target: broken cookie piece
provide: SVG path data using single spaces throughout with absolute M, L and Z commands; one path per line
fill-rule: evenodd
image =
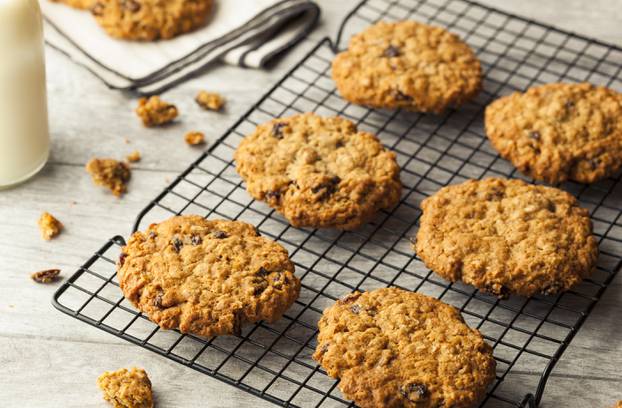
M 127 156 L 126 155 L 126 160 L 131 163 L 135 163 L 140 161 L 142 157 L 141 156 L 140 152 L 136 150 L 137 151 L 134 151 Z
M 103 391 L 104 399 L 109 402 L 115 408 L 152 408 L 154 405 L 151 384 L 146 372 L 142 369 L 136 368 L 130 370 L 122 369 L 112 372 L 106 371 L 98 378 L 97 383 L 98 387 Z
M 200 91 L 196 96 L 195 100 L 199 106 L 206 110 L 219 111 L 224 107 L 225 101 L 223 97 L 217 93 L 210 92 L 204 91 Z
M 149 98 L 140 98 L 138 107 L 136 108 L 136 112 L 146 127 L 152 127 L 164 125 L 174 120 L 179 114 L 177 107 L 161 100 L 159 96 L 153 96 Z
M 50 270 L 45 270 L 37 272 L 31 274 L 31 279 L 38 283 L 43 283 L 45 284 L 50 283 L 56 280 L 60 273 L 60 269 L 48 269 Z
M 87 163 L 86 168 L 87 172 L 91 175 L 93 182 L 97 185 L 109 188 L 114 195 L 118 197 L 122 196 L 127 190 L 127 184 L 131 176 L 130 168 L 126 163 L 112 159 L 103 159 L 93 158 Z
M 185 136 L 185 140 L 187 144 L 193 146 L 200 145 L 205 143 L 205 135 L 201 132 L 188 132 Z
M 40 229 L 41 235 L 44 240 L 50 240 L 59 235 L 63 228 L 63 224 L 57 219 L 48 212 L 44 212 L 38 221 L 38 225 Z

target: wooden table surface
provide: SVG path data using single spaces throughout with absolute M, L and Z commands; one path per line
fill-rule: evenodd
M 50 304 L 51 296 L 59 284 L 37 286 L 29 278 L 30 272 L 52 267 L 62 268 L 64 278 L 69 276 L 105 241 L 115 234 L 127 235 L 139 210 L 200 154 L 200 150 L 187 147 L 182 138 L 185 131 L 199 129 L 206 133 L 210 141 L 215 140 L 303 55 L 322 37 L 334 34 L 344 14 L 357 3 L 353 0 L 319 0 L 323 12 L 322 21 L 310 37 L 268 71 L 245 70 L 226 66 L 217 66 L 206 74 L 167 93 L 167 98 L 176 102 L 185 114 L 177 125 L 156 131 L 142 128 L 132 112 L 136 100 L 108 89 L 89 73 L 52 49 L 47 50 L 48 87 L 53 148 L 49 164 L 35 179 L 12 190 L 0 192 L 0 327 L 0 407 L 105 407 L 94 381 L 103 370 L 133 365 L 144 366 L 152 376 L 159 407 L 270 407 L 269 403 L 102 332 L 58 312 Z M 542 403 L 542 407 L 605 407 L 622 398 L 622 326 L 619 322 L 622 311 L 622 278 L 618 276 L 566 352 L 550 378 Z M 622 15 L 617 2 L 602 0 L 522 0 L 485 0 L 490 5 L 616 44 L 622 43 Z M 123 157 L 134 149 L 143 153 L 143 160 L 135 166 L 129 193 L 121 201 L 93 186 L 83 167 L 92 156 Z M 225 114 L 201 113 L 193 106 L 192 96 L 202 88 L 221 92 L 229 101 Z M 41 211 L 51 211 L 67 226 L 64 233 L 52 242 L 41 241 L 36 223 Z

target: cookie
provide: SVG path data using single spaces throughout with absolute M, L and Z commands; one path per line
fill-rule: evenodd
M 235 153 L 236 169 L 246 183 L 247 190 L 255 199 L 263 201 L 283 214 L 293 226 L 300 227 L 354 229 L 367 222 L 381 209 L 393 206 L 400 200 L 401 184 L 395 154 L 384 149 L 377 137 L 364 131 L 359 131 L 351 121 L 338 117 L 322 117 L 312 113 L 307 113 L 286 118 L 276 119 L 257 127 L 253 133 L 244 138 Z
M 300 282 L 294 274 L 294 265 L 289 259 L 287 251 L 279 244 L 261 236 L 252 225 L 243 222 L 219 220 L 206 220 L 199 216 L 177 216 L 158 224 L 153 224 L 144 232 L 135 232 L 123 249 L 118 265 L 118 281 L 125 297 L 163 329 L 177 329 L 181 332 L 207 336 L 230 334 L 239 334 L 243 324 L 265 320 L 272 323 L 280 318 L 299 296 Z
M 106 371 L 98 378 L 97 383 L 98 387 L 103 391 L 104 399 L 109 402 L 115 408 L 153 408 L 152 386 L 147 374 L 143 369 L 135 368 L 130 369 L 132 370 L 122 369 L 112 372 Z
M 195 131 L 191 131 L 185 134 L 184 138 L 186 143 L 191 146 L 196 146 L 205 144 L 205 137 L 204 133 Z
M 340 378 L 339 387 L 345 397 L 354 401 L 360 408 L 428 408 L 447 407 L 458 408 L 475 406 L 485 395 L 488 385 L 494 381 L 496 364 L 492 354 L 492 349 L 477 330 L 468 327 L 457 310 L 453 307 L 431 297 L 394 288 L 386 288 L 363 293 L 355 292 L 343 298 L 324 311 L 319 323 L 318 343 L 313 358 L 318 361 L 331 377 Z
M 209 111 L 221 111 L 225 104 L 225 99 L 221 95 L 217 93 L 204 91 L 200 91 L 195 98 L 196 103 L 202 108 Z
M 142 158 L 141 153 L 137 150 L 133 151 L 133 152 L 126 156 L 126 161 L 130 163 L 135 163 L 140 162 Z
M 90 9 L 95 1 L 96 0 L 50 0 L 54 2 L 59 2 L 75 8 L 82 9 L 87 10 L 85 9 Z
M 60 234 L 63 228 L 63 224 L 51 214 L 47 212 L 43 212 L 41 216 L 38 221 L 38 224 L 42 238 L 45 240 L 50 240 L 54 238 Z
M 459 280 L 502 298 L 507 297 L 510 293 L 530 297 L 538 293 L 553 295 L 567 290 L 591 274 L 595 268 L 598 255 L 597 241 L 592 234 L 592 226 L 588 211 L 580 206 L 576 199 L 568 193 L 555 188 L 528 184 L 522 181 L 490 178 L 482 181 L 471 180 L 464 183 L 443 188 L 421 203 L 422 213 L 415 246 L 417 254 L 429 268 L 447 280 L 454 282 Z
M 458 37 L 442 28 L 411 21 L 403 21 L 395 23 L 380 22 L 368 28 L 351 39 L 347 50 L 337 55 L 332 64 L 332 76 L 342 97 L 353 103 L 378 108 L 402 108 L 414 111 L 440 113 L 449 107 L 456 107 L 471 99 L 478 94 L 481 86 L 481 68 L 480 63 L 471 48 Z
M 120 197 L 127 192 L 127 185 L 131 177 L 131 171 L 128 165 L 124 162 L 118 161 L 114 159 L 105 158 L 101 159 L 97 158 L 93 158 L 87 163 L 86 168 L 87 172 L 91 175 L 93 183 L 100 186 L 108 188 L 115 196 Z
M 143 98 L 139 99 L 137 107 L 135 111 L 145 127 L 152 127 L 161 126 L 170 123 L 178 116 L 179 112 L 175 105 L 165 102 L 158 96 L 152 96 L 149 98 Z
M 192 31 L 204 25 L 212 6 L 212 0 L 96 0 L 91 10 L 96 20 L 110 36 L 127 40 L 150 41 L 173 38 L 178 35 Z
M 492 144 L 504 158 L 512 162 L 517 169 L 533 178 L 551 183 L 558 183 L 569 180 L 585 183 L 591 183 L 613 174 L 622 167 L 622 94 L 603 87 L 598 87 L 587 83 L 573 84 L 554 83 L 531 88 L 524 93 L 517 92 L 494 101 L 486 108 L 485 119 L 486 132 Z

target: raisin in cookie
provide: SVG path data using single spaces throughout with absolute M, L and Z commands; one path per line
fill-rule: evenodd
M 177 216 L 158 224 L 152 224 L 146 231 L 134 233 L 122 251 L 118 266 L 119 283 L 125 297 L 162 328 L 205 336 L 228 334 L 239 334 L 242 324 L 265 320 L 272 322 L 280 318 L 297 298 L 300 290 L 300 282 L 294 275 L 294 265 L 289 259 L 287 251 L 280 245 L 259 235 L 253 226 L 243 222 L 219 220 L 215 221 L 207 220 L 199 216 Z
M 622 167 L 622 94 L 603 87 L 597 87 L 587 83 L 575 84 L 556 83 L 532 88 L 523 93 L 517 93 L 498 99 L 487 107 L 485 116 L 486 132 L 493 145 L 503 157 L 509 160 L 522 172 L 536 179 L 554 183 L 570 180 L 585 183 L 590 183 L 614 173 Z
M 109 35 L 126 40 L 151 41 L 162 39 L 168 39 L 193 30 L 203 25 L 212 7 L 212 0 L 96 0 L 91 10 L 97 21 Z
M 115 408 L 153 408 L 152 386 L 147 374 L 143 369 L 135 368 L 130 369 L 132 370 L 122 369 L 112 372 L 106 371 L 97 379 L 97 384 L 104 394 L 104 399 L 109 402 Z
M 413 21 L 404 21 L 396 23 L 379 22 L 353 37 L 350 41 L 348 50 L 337 55 L 332 64 L 332 74 L 341 95 L 352 103 L 381 108 L 403 108 L 416 111 L 439 113 L 451 106 L 458 106 L 477 95 L 481 85 L 481 64 L 469 46 L 457 36 L 439 27 L 431 26 Z
M 355 292 L 338 301 L 324 312 L 319 322 L 318 344 L 313 358 L 318 361 L 330 376 L 340 379 L 339 387 L 345 396 L 362 408 L 426 408 L 449 407 L 455 408 L 472 407 L 484 397 L 488 385 L 494 381 L 496 364 L 492 354 L 492 349 L 477 330 L 469 328 L 455 308 L 440 301 L 427 296 L 394 288 L 385 288 L 363 293 Z
M 499 297 L 506 297 L 511 293 L 529 297 L 537 293 L 554 294 L 567 290 L 592 273 L 596 265 L 598 249 L 588 211 L 580 206 L 572 195 L 556 188 L 528 184 L 520 180 L 487 179 L 482 181 L 471 180 L 462 184 L 445 187 L 432 196 L 423 201 L 421 207 L 423 211 L 415 245 L 417 254 L 430 269 L 452 282 L 460 280 Z
M 333 227 L 346 230 L 356 228 L 370 220 L 378 210 L 390 207 L 396 204 L 400 198 L 401 186 L 395 154 L 384 149 L 377 137 L 367 132 L 359 131 L 351 121 L 338 117 L 328 118 L 309 113 L 274 120 L 261 125 L 241 142 L 235 154 L 235 158 L 238 172 L 246 182 L 249 193 L 256 199 L 265 201 L 284 215 L 292 225 L 299 227 Z
M 75 8 L 82 9 L 87 10 L 85 9 L 90 9 L 93 5 L 95 1 L 96 0 L 51 0 L 54 2 L 59 2 Z

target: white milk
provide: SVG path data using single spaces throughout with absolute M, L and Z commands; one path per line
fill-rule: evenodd
M 11 186 L 27 179 L 33 175 L 45 165 L 49 154 L 50 145 L 48 129 L 42 23 L 38 0 L 0 0 L 0 188 Z

